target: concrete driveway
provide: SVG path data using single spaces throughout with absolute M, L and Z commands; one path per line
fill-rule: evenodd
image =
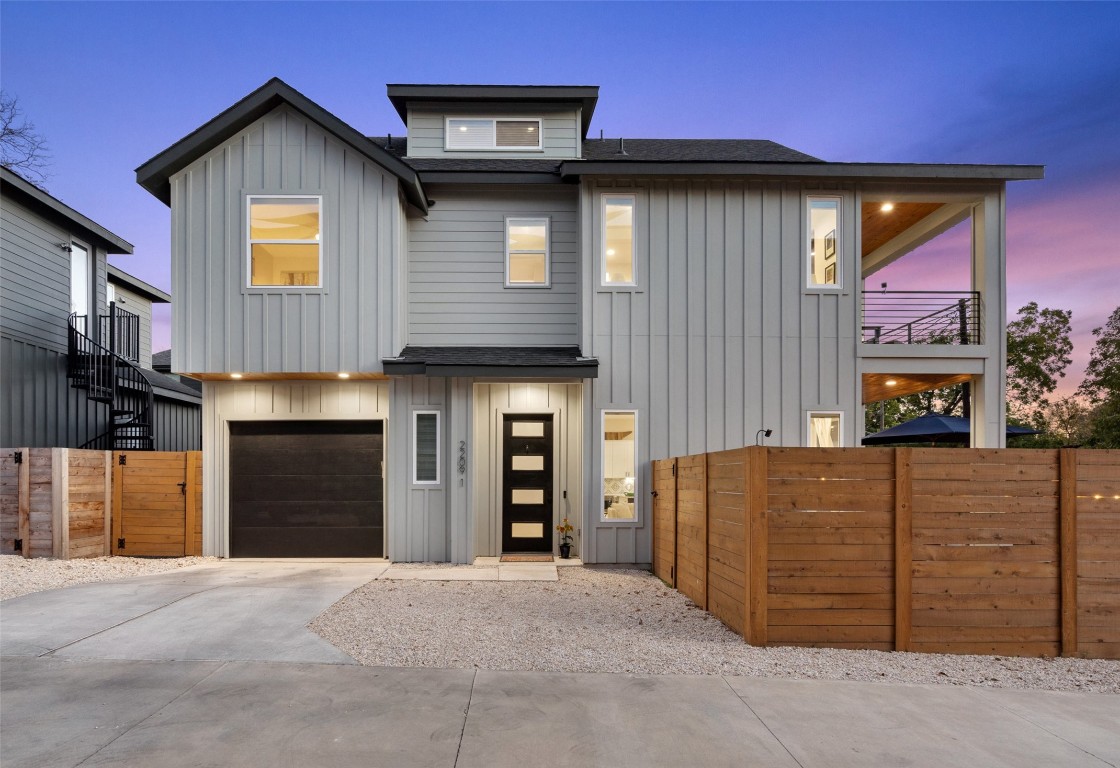
M 58 658 L 273 661 L 354 664 L 353 659 L 305 628 L 308 623 L 331 604 L 388 569 L 386 563 L 329 563 L 266 561 L 226 561 L 118 581 L 87 584 L 32 594 L 4 601 L 0 626 L 0 649 L 5 656 L 52 656 Z
M 0 607 L 0 757 L 5 768 L 87 766 L 306 766 L 565 767 L 726 766 L 760 768 L 835 768 L 877 766 L 1021 768 L 1065 766 L 1120 766 L 1120 696 L 754 678 L 577 674 L 361 667 L 304 628 L 323 608 L 381 572 L 383 563 L 223 563 L 116 582 L 84 585 L 7 600 Z

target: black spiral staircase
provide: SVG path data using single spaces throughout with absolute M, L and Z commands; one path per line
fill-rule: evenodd
M 97 316 L 92 324 L 88 316 L 73 314 L 69 317 L 68 338 L 68 376 L 72 387 L 85 390 L 90 407 L 108 406 L 108 413 L 105 430 L 79 447 L 102 450 L 154 450 L 152 419 L 154 408 L 154 393 L 151 385 L 139 367 L 139 316 L 120 309 L 112 302 L 108 315 Z

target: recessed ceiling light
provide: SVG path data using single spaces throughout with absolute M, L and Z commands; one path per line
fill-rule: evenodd
M 607 249 L 606 254 L 609 256 L 614 256 L 616 253 L 615 249 Z
M 242 374 L 240 373 L 231 373 L 230 376 L 233 379 L 240 379 L 242 378 Z
M 882 212 L 891 212 L 894 208 L 894 203 L 887 202 L 882 204 L 881 209 Z
M 347 379 L 351 376 L 350 375 L 349 373 L 342 372 L 338 373 L 338 378 L 343 379 Z
M 893 379 L 888 379 L 885 381 L 885 385 L 888 386 L 894 386 L 898 385 L 896 380 L 892 378 Z

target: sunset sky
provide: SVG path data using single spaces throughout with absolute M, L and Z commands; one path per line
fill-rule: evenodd
M 114 257 L 115 265 L 169 291 L 169 209 L 135 184 L 134 169 L 271 78 L 281 78 L 359 130 L 371 135 L 404 134 L 404 126 L 385 96 L 385 83 L 594 84 L 602 88 L 591 132 L 650 138 L 766 138 L 830 161 L 1045 164 L 1046 180 L 1009 184 L 1007 212 L 1008 306 L 1011 312 L 1029 301 L 1073 311 L 1075 356 L 1063 390 L 1079 382 L 1092 345 L 1091 333 L 1120 302 L 1120 235 L 1110 229 L 1120 214 L 1120 3 L 1013 3 L 779 3 L 523 3 L 29 3 L 6 0 L 0 6 L 0 80 L 49 143 L 52 159 L 46 188 L 55 196 L 136 245 L 134 256 Z M 891 288 L 967 289 L 967 269 L 959 256 L 897 264 L 887 276 Z M 155 349 L 167 347 L 169 314 L 157 316 Z

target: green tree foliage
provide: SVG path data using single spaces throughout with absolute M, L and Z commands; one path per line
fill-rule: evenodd
M 1084 379 L 1078 391 L 1092 406 L 1091 420 L 1092 424 L 1088 445 L 1103 448 L 1120 448 L 1120 306 L 1111 313 L 1104 326 L 1094 329 L 1093 334 L 1096 339 Z
M 1031 302 L 1018 310 L 1018 317 L 1007 325 L 1007 406 L 1009 419 L 1025 424 L 1033 423 L 1035 414 L 1049 407 L 1047 396 L 1055 391 L 1058 379 L 1064 377 L 1073 347 L 1070 337 L 1072 311 L 1037 307 L 1037 302 Z

